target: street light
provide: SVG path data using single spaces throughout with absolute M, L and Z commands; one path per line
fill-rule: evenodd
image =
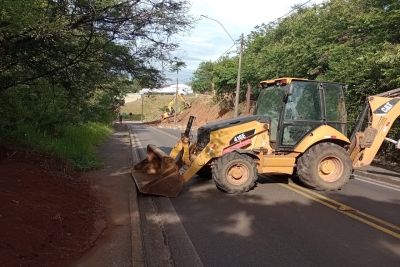
M 235 97 L 235 104 L 234 117 L 238 117 L 239 97 L 240 89 L 241 69 L 242 58 L 243 46 L 243 34 L 241 34 L 240 41 L 239 59 L 238 66 L 238 70 Z M 237 43 L 232 37 L 221 22 L 213 18 L 211 18 L 205 15 L 202 15 L 200 16 L 214 21 L 218 23 L 223 29 L 227 34 L 234 44 L 238 44 Z
M 236 42 L 227 30 L 222 23 L 215 19 L 207 16 L 205 15 L 200 15 L 200 16 L 214 21 L 218 23 L 223 29 L 227 34 L 231 40 L 232 40 L 235 45 L 236 43 Z

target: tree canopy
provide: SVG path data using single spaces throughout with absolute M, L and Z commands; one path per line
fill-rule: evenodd
M 110 120 L 121 103 L 125 93 L 140 86 L 154 86 L 163 80 L 162 74 L 151 63 L 168 59 L 170 54 L 178 45 L 170 41 L 173 35 L 190 27 L 191 19 L 187 14 L 189 6 L 187 0 L 8 0 L 4 0 L 1 5 L 0 26 L 0 111 L 2 115 L 0 127 L 3 134 L 11 131 L 21 125 L 30 125 L 40 130 L 52 132 L 60 124 Z
M 246 38 L 243 61 L 242 85 L 248 83 L 255 85 L 262 80 L 287 76 L 341 82 L 349 84 L 347 95 L 350 111 L 356 110 L 365 100 L 365 96 L 384 91 L 400 86 L 400 34 L 398 30 L 400 26 L 400 2 L 396 0 L 331 0 L 319 5 L 298 8 L 290 15 L 275 22 L 258 26 Z M 194 89 L 200 90 L 197 84 L 202 84 L 201 91 L 210 90 L 210 83 L 214 81 L 217 94 L 229 92 L 233 93 L 238 63 L 237 56 L 213 62 L 204 62 L 200 64 L 193 77 Z M 350 120 L 356 119 L 352 112 L 350 112 Z M 204 75 L 212 70 L 212 75 Z

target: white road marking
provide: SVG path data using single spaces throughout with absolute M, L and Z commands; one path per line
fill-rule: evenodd
M 385 188 L 400 192 L 400 187 L 398 186 L 383 182 L 379 181 L 379 182 L 363 177 L 358 175 L 354 175 L 355 179 L 363 182 L 379 186 Z

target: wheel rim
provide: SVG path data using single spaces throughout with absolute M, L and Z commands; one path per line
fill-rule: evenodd
M 229 168 L 227 171 L 227 178 L 228 182 L 236 186 L 244 184 L 248 179 L 249 181 L 249 172 L 248 168 L 244 165 L 239 163 L 236 163 L 229 167 Z
M 321 179 L 327 182 L 334 182 L 338 180 L 339 180 L 343 173 L 344 167 L 342 162 L 339 158 L 333 157 L 327 157 L 323 159 L 319 163 L 318 167 L 319 177 L 320 175 Z

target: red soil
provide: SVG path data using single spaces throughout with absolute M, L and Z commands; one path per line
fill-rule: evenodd
M 39 155 L 30 155 L 20 152 L 15 154 L 3 151 L 0 154 L 0 266 L 66 266 L 93 245 L 96 238 L 105 227 L 104 223 L 99 226 L 99 222 L 103 221 L 103 212 L 88 181 L 76 175 L 70 177 L 50 168 L 52 164 L 49 159 Z

